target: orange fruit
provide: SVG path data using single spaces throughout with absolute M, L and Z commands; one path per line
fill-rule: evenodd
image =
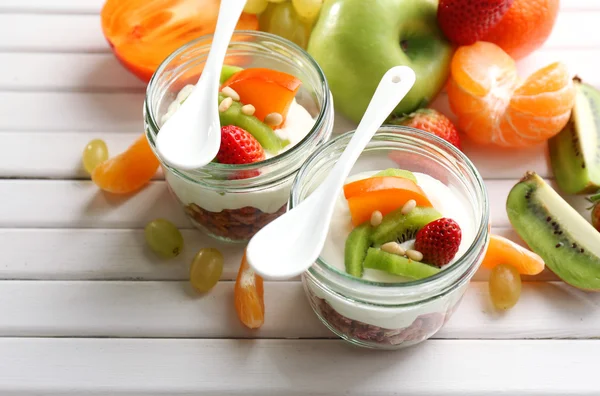
M 458 48 L 451 62 L 451 76 L 447 87 L 449 103 L 452 110 L 458 117 L 458 128 L 479 143 L 492 144 L 508 147 L 523 147 L 535 145 L 545 141 L 559 133 L 569 120 L 575 101 L 575 90 L 573 82 L 565 65 L 561 63 L 554 63 L 539 70 L 520 83 L 514 60 L 495 44 L 480 41 L 472 45 Z
M 147 141 L 145 135 L 142 135 L 124 152 L 103 162 L 94 169 L 91 176 L 94 183 L 103 190 L 111 193 L 120 194 L 126 194 L 138 190 L 151 180 L 159 166 L 159 162 L 153 152 Z
M 504 237 L 492 234 L 490 238 L 489 246 L 484 258 L 482 265 L 487 268 L 492 269 L 498 265 L 505 264 L 513 266 L 521 275 L 535 275 L 541 273 L 545 267 L 545 262 L 539 255 L 519 245 Z
M 243 324 L 249 328 L 253 329 L 261 327 L 264 322 L 264 296 L 263 279 L 258 275 L 254 271 L 249 265 L 244 254 L 238 273 L 234 289 L 234 301 L 235 307 L 238 317 Z
M 498 45 L 512 57 L 515 59 L 520 59 L 526 56 L 538 48 L 544 43 L 551 33 L 554 26 L 559 9 L 559 0 L 514 0 L 512 5 L 500 21 L 488 32 L 481 39 Z

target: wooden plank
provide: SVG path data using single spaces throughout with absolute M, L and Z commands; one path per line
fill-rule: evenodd
M 595 379 L 595 362 L 600 351 L 600 340 L 531 341 L 430 341 L 420 346 L 393 353 L 381 353 L 350 347 L 341 341 L 318 340 L 160 340 L 78 339 L 0 339 L 0 371 L 0 392 L 6 396 L 73 396 L 77 395 L 112 396 L 126 396 L 259 395 L 363 395 L 380 396 L 403 395 L 416 396 L 541 395 L 564 395 L 581 396 L 598 394 L 600 387 Z
M 85 145 L 93 139 L 101 138 L 107 143 L 111 156 L 122 152 L 139 136 L 141 132 L 68 132 L 52 133 L 47 131 L 41 132 L 8 132 L 0 132 L 0 177 L 21 178 L 45 178 L 78 179 L 89 177 L 81 165 L 81 154 Z M 516 150 L 505 150 L 494 147 L 482 147 L 463 139 L 463 150 L 476 166 L 481 175 L 486 179 L 511 179 L 518 180 L 527 170 L 534 170 L 544 177 L 552 177 L 553 173 L 550 167 L 545 144 L 528 149 Z M 510 164 L 506 163 L 510 157 Z
M 0 14 L 0 51 L 25 51 L 29 52 L 38 51 L 47 52 L 51 51 L 60 52 L 81 52 L 85 53 L 96 52 L 110 52 L 109 46 L 104 38 L 101 30 L 99 17 L 95 15 L 69 15 L 35 14 L 6 14 Z
M 0 336 L 65 337 L 145 337 L 175 338 L 182 337 L 219 338 L 314 338 L 333 337 L 312 312 L 299 281 L 265 282 L 265 324 L 259 331 L 250 331 L 240 324 L 233 307 L 233 281 L 222 281 L 208 294 L 200 296 L 193 291 L 187 282 L 173 281 L 147 282 L 115 281 L 0 281 Z M 561 282 L 534 282 L 524 283 L 521 297 L 517 306 L 506 312 L 497 312 L 490 303 L 487 282 L 473 282 L 469 287 L 458 310 L 436 338 L 467 339 L 576 338 L 600 337 L 600 294 L 582 292 Z
M 0 14 L 0 51 L 25 51 L 95 52 L 111 52 L 101 32 L 99 19 L 97 15 L 23 14 Z M 545 46 L 547 48 L 599 48 L 600 38 L 593 32 L 598 16 L 597 11 L 584 10 L 560 13 L 553 32 Z M 36 30 L 30 27 L 36 25 Z
M 56 0 L 52 1 L 44 0 L 3 0 L 0 4 L 0 12 L 9 13 L 41 13 L 86 14 L 99 14 L 105 0 Z
M 224 244 L 206 236 L 198 230 L 182 230 L 186 248 L 177 258 L 167 261 L 159 258 L 149 251 L 145 242 L 143 230 L 121 229 L 0 229 L 0 250 L 3 254 L 3 263 L 0 267 L 0 279 L 39 280 L 188 280 L 187 269 L 197 251 L 205 247 L 217 248 L 223 253 L 225 263 L 221 280 L 235 280 L 239 265 L 245 246 Z M 524 244 L 512 228 L 493 228 L 492 232 L 506 237 L 520 244 Z M 529 279 L 537 281 L 557 280 L 549 271 Z M 473 279 L 487 281 L 489 274 L 487 270 L 481 269 Z
M 144 93 L 84 93 L 62 92 L 0 92 L 0 131 L 21 131 L 25 130 L 37 132 L 42 131 L 124 131 L 141 133 L 144 129 L 142 112 L 144 99 Z
M 3 71 L 0 75 L 0 90 L 71 90 L 78 91 L 87 90 L 126 90 L 143 92 L 146 85 L 123 67 L 112 54 L 101 53 L 0 53 L 0 62 L 3 66 Z M 40 72 L 40 65 L 44 65 L 43 72 Z
M 0 180 L 0 195 L 4 202 L 0 207 L 0 227 L 9 228 L 143 228 L 148 221 L 158 217 L 168 218 L 181 228 L 191 228 L 182 211 L 170 195 L 164 181 L 155 181 L 133 196 L 122 197 L 103 193 L 90 181 L 19 180 Z M 508 227 L 509 223 L 505 210 L 505 201 L 508 193 L 517 180 L 488 180 L 486 184 L 490 200 L 490 209 L 492 224 L 496 227 Z M 580 213 L 589 216 L 586 208 L 590 205 L 583 196 L 565 197 Z

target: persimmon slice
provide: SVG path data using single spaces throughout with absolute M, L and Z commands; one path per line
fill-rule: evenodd
M 101 12 L 101 22 L 104 35 L 111 46 L 118 59 L 132 72 L 141 79 L 147 82 L 161 62 L 169 55 L 184 44 L 203 35 L 214 33 L 220 4 L 220 0 L 107 0 Z M 258 20 L 256 16 L 243 13 L 235 29 L 258 30 Z
M 344 194 L 346 199 L 369 192 L 392 189 L 408 190 L 421 195 L 428 201 L 424 192 L 416 183 L 409 179 L 405 178 L 390 176 L 376 176 L 349 183 L 344 186 Z
M 264 294 L 263 279 L 258 275 L 254 271 L 248 264 L 245 253 L 244 253 L 238 273 L 234 289 L 234 301 L 235 309 L 240 320 L 246 327 L 253 329 L 261 327 L 264 322 L 264 314 L 265 310 L 264 303 Z
M 357 226 L 370 219 L 373 211 L 380 211 L 384 216 L 393 211 L 400 208 L 408 201 L 413 199 L 417 202 L 417 206 L 426 207 L 433 207 L 426 196 L 417 193 L 413 191 L 397 189 L 391 189 L 387 190 L 383 190 L 373 191 L 347 199 L 351 214 L 352 223 Z
M 301 80 L 292 75 L 275 70 L 263 68 L 249 68 L 241 71 L 230 77 L 223 85 L 223 87 L 229 86 L 239 94 L 241 102 L 245 104 L 252 104 L 256 110 L 254 114 L 262 122 L 269 113 L 278 113 L 282 115 L 284 121 L 279 125 L 283 125 L 291 104 L 297 92 L 301 85 Z

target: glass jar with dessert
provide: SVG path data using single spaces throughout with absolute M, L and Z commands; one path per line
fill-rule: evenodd
M 483 180 L 471 162 L 455 147 L 433 135 L 407 127 L 383 126 L 378 132 L 358 159 L 338 199 L 324 248 L 317 261 L 302 277 L 305 290 L 312 308 L 323 323 L 336 334 L 353 344 L 378 349 L 395 349 L 416 344 L 434 335 L 450 317 L 458 305 L 471 278 L 481 264 L 489 239 L 489 203 Z M 349 132 L 334 139 L 315 152 L 300 169 L 292 189 L 290 208 L 296 206 L 314 190 L 332 167 L 353 134 Z
M 246 242 L 261 228 L 285 212 L 294 176 L 307 157 L 331 136 L 333 125 L 333 103 L 326 79 L 317 63 L 302 49 L 289 41 L 268 33 L 251 31 L 237 31 L 231 40 L 221 75 L 221 89 L 219 95 L 219 108 L 221 124 L 221 148 L 216 158 L 208 165 L 198 170 L 188 171 L 173 168 L 161 161 L 168 187 L 180 203 L 194 225 L 214 237 L 227 242 Z M 161 64 L 148 85 L 144 111 L 146 134 L 152 148 L 161 160 L 155 148 L 155 139 L 161 127 L 186 99 L 203 68 L 213 36 L 203 36 L 178 49 Z

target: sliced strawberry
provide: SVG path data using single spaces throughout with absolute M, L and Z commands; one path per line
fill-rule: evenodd
M 217 155 L 217 162 L 225 164 L 247 164 L 261 161 L 265 159 L 265 154 L 263 149 L 259 142 L 247 131 L 237 126 L 230 125 L 221 127 L 221 144 L 220 149 Z
M 423 254 L 423 262 L 440 267 L 450 262 L 455 256 L 459 249 L 462 236 L 460 227 L 454 220 L 447 218 L 441 218 L 428 224 L 417 233 L 415 243 L 415 249 Z
M 460 45 L 470 45 L 482 39 L 484 35 L 497 25 L 512 5 L 513 0 L 439 0 L 437 16 L 440 27 L 449 40 Z

